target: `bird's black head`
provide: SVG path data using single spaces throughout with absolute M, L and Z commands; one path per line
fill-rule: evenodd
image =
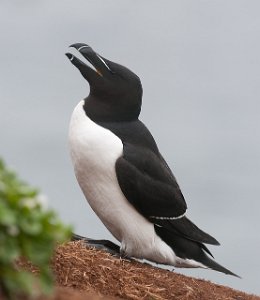
M 85 102 L 84 108 L 89 116 L 96 121 L 131 121 L 137 119 L 140 113 L 142 100 L 142 86 L 139 77 L 125 67 L 116 63 L 110 61 L 99 55 L 88 45 L 80 43 L 77 43 L 70 46 L 78 50 L 90 63 L 94 68 L 92 68 L 70 53 L 66 53 L 66 55 L 71 61 L 73 65 L 77 67 L 83 76 L 88 82 L 90 86 L 90 93 Z

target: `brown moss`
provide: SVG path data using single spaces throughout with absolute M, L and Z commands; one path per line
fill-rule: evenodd
M 72 287 L 78 290 L 92 290 L 107 295 L 119 297 L 125 299 L 188 299 L 213 299 L 232 299 L 241 300 L 243 299 L 260 300 L 260 297 L 250 295 L 219 285 L 214 284 L 208 281 L 192 278 L 135 261 L 128 261 L 116 258 L 105 252 L 87 248 L 80 242 L 72 242 L 65 245 L 58 247 L 53 262 L 53 268 L 55 272 L 57 283 L 62 286 Z
M 160 269 L 140 262 L 123 260 L 112 256 L 106 252 L 88 248 L 81 242 L 71 242 L 57 247 L 53 260 L 52 265 L 56 278 L 57 288 L 54 297 L 50 298 L 52 300 L 60 300 L 69 299 L 73 300 L 90 299 L 142 299 L 157 300 L 161 299 L 202 300 L 260 300 L 260 297 L 248 294 L 223 286 L 212 283 L 208 281 L 193 278 L 165 270 Z M 25 267 L 33 272 L 37 272 L 32 265 L 22 263 Z M 46 300 L 46 298 L 42 298 L 39 300 Z

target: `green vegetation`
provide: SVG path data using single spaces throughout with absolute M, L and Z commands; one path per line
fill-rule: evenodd
M 34 295 L 40 291 L 47 293 L 52 291 L 53 277 L 50 268 L 50 262 L 55 246 L 59 243 L 64 242 L 70 238 L 71 232 L 70 227 L 63 225 L 52 210 L 48 210 L 41 204 L 41 197 L 36 189 L 30 187 L 25 183 L 19 179 L 15 173 L 7 169 L 3 161 L 0 159 L 0 293 L 11 299 L 15 298 L 19 295 Z M 22 270 L 18 270 L 16 264 L 17 260 L 22 258 L 26 259 L 39 268 L 39 274 L 37 277 L 28 272 Z

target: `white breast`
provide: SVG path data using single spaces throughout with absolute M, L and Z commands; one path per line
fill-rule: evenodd
M 76 177 L 83 192 L 90 205 L 101 220 L 108 229 L 122 244 L 121 248 L 129 255 L 139 258 L 144 258 L 158 262 L 171 264 L 175 264 L 176 258 L 172 249 L 159 238 L 155 233 L 153 224 L 149 222 L 140 214 L 139 214 L 127 200 L 121 190 L 117 180 L 115 169 L 115 162 L 123 153 L 123 145 L 120 139 L 110 131 L 98 125 L 88 118 L 83 109 L 84 101 L 81 101 L 74 110 L 72 116 L 69 131 L 69 143 L 72 161 L 74 166 Z

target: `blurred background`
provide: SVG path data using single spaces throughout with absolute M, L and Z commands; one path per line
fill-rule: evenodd
M 189 207 L 188 215 L 197 225 L 217 238 L 221 243 L 221 247 L 210 247 L 217 261 L 241 276 L 241 280 L 212 271 L 196 269 L 175 270 L 187 275 L 205 279 L 251 293 L 260 294 L 259 278 L 260 226 L 259 210 L 260 150 L 259 128 L 260 124 L 260 32 L 260 1 L 222 0 L 167 0 L 161 1 L 105 0 L 45 1 L 25 0 L 0 0 L 0 34 L 1 38 L 0 59 L 0 154 L 9 166 L 17 170 L 22 178 L 41 189 L 48 198 L 50 206 L 56 209 L 63 221 L 74 224 L 76 233 L 95 238 L 113 239 L 109 233 L 91 210 L 80 190 L 74 177 L 67 146 L 67 133 L 71 113 L 75 105 L 89 93 L 89 86 L 64 55 L 71 43 L 86 42 L 104 57 L 127 66 L 141 78 L 144 91 L 141 118 L 152 132 L 163 154 L 177 178 Z

